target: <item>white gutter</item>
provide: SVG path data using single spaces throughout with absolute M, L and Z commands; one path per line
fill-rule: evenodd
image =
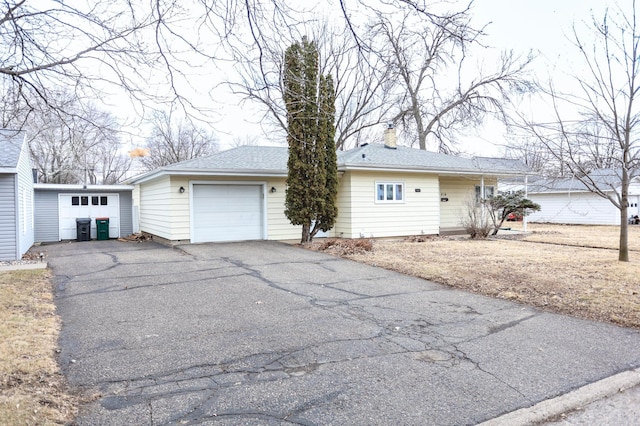
M 55 184 L 41 183 L 37 183 L 33 185 L 34 189 L 49 190 L 58 190 L 91 191 L 95 192 L 104 191 L 129 191 L 134 189 L 134 185 L 93 185 L 71 184 Z
M 287 177 L 287 171 L 243 170 L 227 170 L 205 171 L 200 169 L 196 170 L 162 170 L 143 177 L 129 179 L 126 181 L 135 184 L 140 184 L 154 179 L 159 177 L 171 175 L 172 176 L 224 176 L 247 177 Z
M 439 169 L 427 169 L 423 167 L 398 167 L 390 168 L 382 165 L 378 166 L 374 165 L 368 166 L 356 166 L 348 164 L 338 168 L 347 171 L 357 170 L 360 171 L 376 171 L 399 172 L 406 172 L 425 173 L 443 175 L 478 175 L 501 176 L 519 176 L 524 174 L 527 172 L 518 172 L 514 171 L 510 172 L 506 171 L 502 172 L 496 172 L 483 170 Z

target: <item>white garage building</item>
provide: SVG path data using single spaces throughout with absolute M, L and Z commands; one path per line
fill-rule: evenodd
M 91 218 L 91 239 L 97 239 L 96 218 L 109 218 L 109 238 L 116 238 L 133 234 L 132 191 L 134 187 L 126 185 L 92 185 L 34 184 L 35 242 L 51 242 L 76 239 L 76 218 Z
M 561 179 L 557 180 L 539 180 L 528 186 L 528 198 L 541 205 L 541 210 L 530 214 L 527 219 L 531 222 L 567 224 L 606 225 L 620 225 L 620 211 L 609 200 L 589 191 L 583 183 L 576 179 Z M 600 188 L 609 188 L 604 192 L 614 198 L 619 189 L 615 183 L 616 179 L 609 171 L 596 171 L 591 175 Z M 629 193 L 629 207 L 628 212 L 629 216 L 639 215 L 640 193 L 640 178 L 634 178 L 630 184 Z

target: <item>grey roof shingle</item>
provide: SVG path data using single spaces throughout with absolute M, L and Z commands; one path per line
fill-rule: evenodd
M 390 149 L 381 144 L 368 144 L 346 151 L 338 151 L 338 170 L 347 170 L 351 168 L 368 168 L 414 170 L 420 171 L 506 174 L 523 174 L 529 171 L 520 161 L 480 157 L 470 159 L 405 147 Z M 136 177 L 130 181 L 135 182 L 160 173 L 209 173 L 258 174 L 287 174 L 288 149 L 284 147 L 250 146 L 242 146 L 203 157 L 179 162 Z
M 16 168 L 19 160 L 21 151 L 24 143 L 24 132 L 20 131 L 4 129 L 0 129 L 0 168 Z
M 483 157 L 466 158 L 428 151 L 401 146 L 391 149 L 382 144 L 369 144 L 351 150 L 338 153 L 338 165 L 346 167 L 353 166 L 384 168 L 393 167 L 408 169 L 438 171 L 467 172 L 477 173 L 481 172 L 502 174 L 515 173 L 519 174 L 529 172 L 528 168 L 520 161 L 507 159 Z
M 545 179 L 540 179 L 533 181 L 527 190 L 531 193 L 558 192 L 585 191 L 591 190 L 583 182 L 576 178 L 571 177 L 569 178 Z M 614 190 L 621 186 L 621 178 L 613 169 L 598 169 L 590 172 L 588 176 L 593 185 L 603 191 L 607 191 Z
M 286 172 L 287 166 L 288 150 L 284 147 L 250 146 L 241 146 L 207 156 L 184 161 L 173 164 L 162 168 L 168 170 L 201 170 L 205 169 L 218 170 L 251 171 L 282 171 Z

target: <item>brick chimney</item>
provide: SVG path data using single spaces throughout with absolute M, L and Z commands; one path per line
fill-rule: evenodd
M 397 141 L 395 129 L 393 123 L 388 123 L 386 130 L 385 128 L 384 137 L 384 144 L 386 148 L 393 149 L 397 149 Z

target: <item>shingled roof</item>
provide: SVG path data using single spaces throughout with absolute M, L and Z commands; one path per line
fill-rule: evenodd
M 528 173 L 526 166 L 519 161 L 481 157 L 465 158 L 400 146 L 395 149 L 388 148 L 381 144 L 366 144 L 350 150 L 338 152 L 338 169 L 342 171 L 356 169 L 378 169 L 412 171 L 424 171 L 447 174 L 462 173 L 466 174 L 521 175 Z M 284 147 L 250 146 L 242 146 L 203 157 L 172 164 L 133 178 L 130 182 L 134 183 L 150 179 L 161 174 L 229 175 L 286 176 L 287 170 L 288 149 Z
M 15 173 L 23 146 L 25 139 L 24 132 L 20 131 L 4 129 L 0 129 L 0 169 L 2 169 L 6 172 L 10 172 Z
M 535 180 L 529 185 L 528 193 L 549 193 L 580 192 L 587 192 L 591 189 L 580 180 L 574 177 L 564 178 L 553 179 L 543 178 Z M 621 186 L 621 178 L 615 170 L 609 169 L 597 169 L 592 171 L 588 174 L 587 181 L 593 184 L 592 186 L 596 187 L 603 191 L 614 191 Z

